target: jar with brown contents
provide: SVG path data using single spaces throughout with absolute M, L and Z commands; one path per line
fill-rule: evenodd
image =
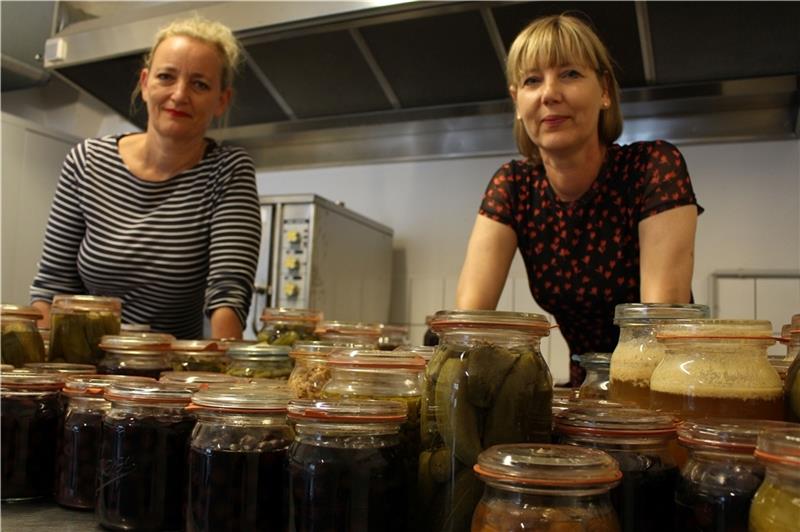
M 172 369 L 170 361 L 171 345 L 175 339 L 173 335 L 157 333 L 130 333 L 126 335 L 109 335 L 102 338 L 100 347 L 105 353 L 105 357 L 98 363 L 98 373 L 104 374 L 137 376 L 158 379 L 161 373 Z

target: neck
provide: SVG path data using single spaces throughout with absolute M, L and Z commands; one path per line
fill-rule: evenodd
M 201 137 L 184 140 L 180 139 L 165 138 L 148 130 L 143 141 L 141 161 L 151 179 L 157 181 L 165 180 L 193 166 L 202 158 L 205 148 L 205 139 Z
M 563 201 L 575 201 L 588 191 L 596 179 L 604 159 L 606 148 L 598 143 L 574 152 L 566 153 L 542 153 L 542 159 L 546 172 L 547 177 L 557 197 Z

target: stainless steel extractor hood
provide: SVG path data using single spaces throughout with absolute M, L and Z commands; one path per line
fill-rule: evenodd
M 67 14 L 56 25 L 61 29 L 46 43 L 45 66 L 142 126 L 143 114 L 129 115 L 129 97 L 142 56 L 157 29 L 177 17 L 193 12 L 229 25 L 241 39 L 247 55 L 227 129 L 217 135 L 248 148 L 260 167 L 283 167 L 514 153 L 510 130 L 513 116 L 504 81 L 503 64 L 508 47 L 519 30 L 538 15 L 579 10 L 591 20 L 617 60 L 626 123 L 623 141 L 657 137 L 683 143 L 788 138 L 798 137 L 798 74 L 800 70 L 800 2 L 783 2 L 169 2 L 62 2 Z

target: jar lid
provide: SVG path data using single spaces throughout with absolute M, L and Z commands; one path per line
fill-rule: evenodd
M 52 301 L 52 309 L 68 309 L 74 311 L 90 312 L 95 311 L 113 311 L 117 313 L 121 311 L 121 299 L 116 297 L 110 297 L 87 295 L 55 295 Z
M 609 367 L 612 353 L 591 352 L 589 353 L 585 353 L 581 355 L 577 355 L 580 365 L 585 368 L 592 367 Z
M 402 351 L 356 350 L 337 349 L 329 354 L 327 361 L 328 366 L 334 368 L 370 369 L 393 370 L 410 370 L 421 372 L 425 370 L 425 362 L 423 358 L 408 352 Z
M 739 320 L 717 319 L 700 319 L 675 323 L 661 326 L 656 336 L 659 341 L 682 340 L 750 340 L 761 341 L 771 344 L 777 340 L 772 336 L 772 327 L 770 322 L 765 320 Z
M 431 329 L 436 333 L 455 328 L 465 328 L 513 330 L 535 333 L 544 336 L 549 335 L 550 326 L 547 318 L 541 314 L 485 310 L 441 310 L 436 313 L 430 325 Z
M 580 404 L 558 414 L 555 419 L 556 430 L 565 434 L 607 436 L 668 436 L 676 433 L 677 420 L 671 415 L 655 411 L 635 408 L 603 408 L 584 406 Z
M 291 350 L 290 346 L 271 345 L 264 343 L 259 343 L 255 344 L 250 344 L 242 346 L 232 346 L 227 350 L 227 354 L 231 359 L 246 361 L 279 361 L 287 358 Z
M 493 446 L 479 454 L 478 462 L 472 469 L 484 480 L 505 483 L 535 486 L 572 487 L 588 487 L 606 484 L 610 490 L 623 476 L 616 461 L 605 452 L 596 449 L 567 445 L 537 444 L 509 444 Z
M 151 329 L 149 324 L 140 324 L 126 323 L 122 323 L 120 327 L 121 334 L 127 333 L 150 332 Z
M 317 333 L 321 335 L 327 335 L 353 337 L 363 337 L 374 338 L 376 342 L 381 333 L 380 328 L 378 324 L 368 324 L 357 322 L 327 321 L 323 321 L 317 325 Z
M 173 340 L 171 343 L 171 348 L 173 352 L 180 353 L 190 353 L 214 355 L 222 355 L 228 350 L 221 346 L 214 340 Z
M 63 392 L 68 395 L 73 396 L 102 396 L 107 388 L 114 384 L 122 383 L 137 384 L 145 384 L 155 382 L 155 378 L 121 375 L 93 375 L 91 376 L 67 376 L 65 382 Z
M 405 325 L 381 324 L 377 324 L 380 331 L 382 337 L 397 338 L 404 338 L 408 336 L 409 332 L 409 327 Z
M 759 434 L 755 454 L 757 458 L 768 463 L 772 463 L 800 468 L 800 424 L 792 424 L 795 428 L 773 429 L 768 429 Z
M 614 323 L 618 325 L 624 325 L 633 324 L 639 322 L 667 321 L 683 319 L 697 319 L 708 318 L 710 315 L 710 309 L 707 305 L 695 304 L 646 303 L 625 303 L 616 305 L 615 310 Z
M 158 353 L 171 350 L 171 344 L 175 341 L 175 337 L 168 334 L 143 332 L 145 333 L 132 333 L 128 335 L 106 335 L 102 336 L 99 346 L 103 351 L 147 352 L 154 352 Z
M 146 384 L 138 384 L 116 383 L 107 388 L 104 395 L 107 400 L 114 401 L 129 401 L 139 403 L 168 403 L 178 405 L 188 405 L 192 395 L 192 390 L 183 385 L 179 384 L 154 381 Z
M 757 440 L 760 433 L 767 429 L 800 428 L 800 425 L 775 421 L 739 419 L 727 419 L 711 418 L 713 419 L 687 420 L 678 426 L 678 438 L 681 443 L 692 448 L 715 450 L 720 450 L 734 453 L 751 455 L 756 448 Z
M 322 318 L 322 312 L 314 309 L 292 308 L 279 307 L 277 308 L 265 308 L 260 317 L 260 321 L 265 322 L 306 322 L 310 325 L 316 325 Z
M 77 374 L 92 375 L 97 373 L 95 366 L 90 364 L 62 363 L 46 362 L 44 363 L 26 363 L 23 368 L 34 372 L 47 373 Z
M 221 386 L 215 385 L 199 391 L 192 396 L 192 407 L 199 409 L 221 411 L 233 413 L 286 413 L 289 397 L 288 389 L 264 387 L 259 384 L 248 384 L 242 384 Z
M 405 352 L 422 357 L 426 363 L 430 361 L 435 351 L 435 346 L 430 346 L 419 345 L 415 346 L 400 346 L 394 349 L 394 351 L 401 351 Z
M 34 320 L 39 320 L 43 318 L 42 313 L 36 308 L 28 306 L 22 306 L 11 304 L 2 304 L 0 307 L 0 319 L 10 317 L 16 317 Z
M 160 374 L 159 382 L 188 385 L 193 389 L 198 389 L 204 385 L 219 385 L 239 383 L 242 382 L 240 378 L 222 373 L 191 371 L 165 371 Z
M 65 379 L 63 375 L 56 373 L 48 373 L 21 371 L 14 371 L 0 374 L 0 388 L 10 390 L 21 390 L 58 391 L 63 387 Z
M 407 408 L 404 402 L 396 401 L 361 399 L 348 399 L 337 401 L 320 401 L 305 399 L 299 399 L 288 402 L 288 417 L 299 421 L 304 420 L 325 423 L 403 423 L 406 419 Z
M 0 372 L 7 372 L 12 371 L 14 370 L 14 366 L 10 364 L 0 364 Z

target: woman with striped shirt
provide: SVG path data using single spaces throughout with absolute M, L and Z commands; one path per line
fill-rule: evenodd
M 173 23 L 160 31 L 142 69 L 134 97 L 141 96 L 146 105 L 148 117 L 146 132 L 87 139 L 71 150 L 64 163 L 49 217 L 41 261 L 31 289 L 32 304 L 43 312 L 48 323 L 50 304 L 55 294 L 88 294 L 120 297 L 123 304 L 123 322 L 149 324 L 153 330 L 170 333 L 180 338 L 200 338 L 203 333 L 203 313 L 209 317 L 212 338 L 241 337 L 247 315 L 258 256 L 261 227 L 259 203 L 252 160 L 243 150 L 219 145 L 205 135 L 213 119 L 223 117 L 232 96 L 232 78 L 240 57 L 240 45 L 225 25 L 196 18 Z

